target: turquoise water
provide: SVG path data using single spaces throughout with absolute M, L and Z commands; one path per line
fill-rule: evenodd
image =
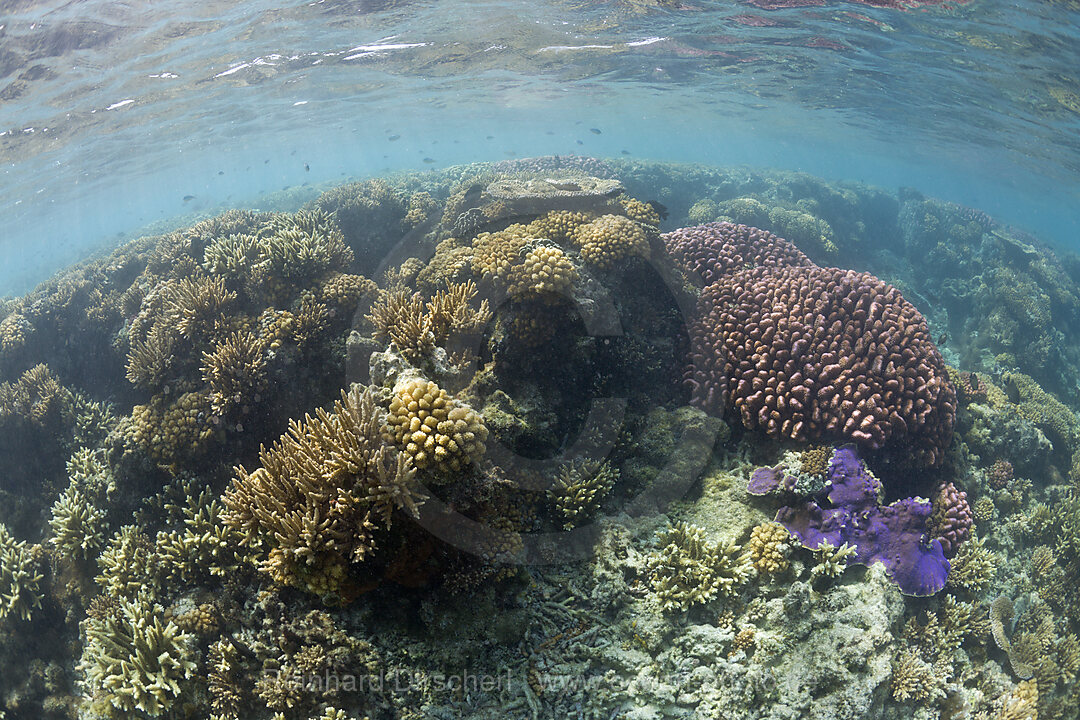
M 153 222 L 212 207 L 259 203 L 259 195 L 289 186 L 474 161 L 547 154 L 645 157 L 803 170 L 833 179 L 860 180 L 894 190 L 901 185 L 978 208 L 1059 244 L 1071 244 L 1077 235 L 1080 99 L 1077 10 L 1066 3 L 911 3 L 900 9 L 855 3 L 818 3 L 774 9 L 768 3 L 630 1 L 624 2 L 434 2 L 170 3 L 167 7 L 88 2 L 9 2 L 0 18 L 0 204 L 6 257 L 0 287 L 21 291 L 89 249 Z

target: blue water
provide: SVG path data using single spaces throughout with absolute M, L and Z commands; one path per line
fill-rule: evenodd
M 0 9 L 0 241 L 0 292 L 23 291 L 65 264 L 130 236 L 151 223 L 252 203 L 285 187 L 470 162 L 555 153 L 621 156 L 802 170 L 832 179 L 865 181 L 894 191 L 900 185 L 978 208 L 1060 246 L 1080 247 L 1080 13 L 1067 3 L 986 1 L 894 9 L 842 2 L 767 10 L 768 3 L 629 0 L 625 2 L 224 2 L 116 3 L 21 0 Z

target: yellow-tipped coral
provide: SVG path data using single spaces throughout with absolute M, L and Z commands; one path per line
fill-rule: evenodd
M 574 236 L 582 257 L 586 262 L 603 270 L 611 269 L 619 261 L 630 256 L 648 257 L 649 245 L 645 232 L 638 224 L 626 217 L 614 215 L 604 215 L 588 224 L 578 228 Z
M 539 245 L 529 250 L 521 263 L 512 268 L 509 280 L 509 294 L 514 295 L 528 294 L 547 295 L 568 295 L 578 276 L 577 271 L 561 248 L 544 245 Z
M 785 570 L 789 565 L 787 557 L 791 547 L 791 536 L 782 524 L 775 522 L 768 522 L 757 525 L 752 529 L 748 547 L 751 559 L 758 572 L 775 573 Z
M 387 438 L 401 447 L 417 469 L 429 469 L 442 473 L 460 470 L 483 456 L 488 432 L 479 414 L 469 407 L 457 403 L 433 382 L 420 379 L 414 379 L 398 384 L 391 399 Z

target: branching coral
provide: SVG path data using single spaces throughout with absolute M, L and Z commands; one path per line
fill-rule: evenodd
M 847 567 L 848 558 L 856 555 L 856 548 L 845 542 L 838 547 L 824 541 L 814 552 L 818 561 L 811 571 L 811 576 L 815 578 L 824 576 L 832 578 L 839 577 Z
M 156 589 L 156 569 L 154 565 L 154 546 L 150 538 L 135 525 L 126 525 L 119 529 L 110 540 L 106 548 L 98 558 L 98 565 L 101 571 L 95 580 L 113 597 L 132 597 L 141 589 Z
M 992 551 L 984 547 L 982 540 L 972 535 L 970 540 L 960 545 L 958 552 L 951 562 L 951 568 L 948 579 L 948 585 L 966 590 L 972 593 L 981 593 L 987 588 L 997 569 L 999 562 Z
M 10 419 L 17 419 L 35 426 L 42 427 L 60 418 L 71 409 L 73 394 L 62 385 L 45 364 L 39 364 L 27 370 L 14 382 L 0 383 L 0 422 Z
M 106 516 L 105 512 L 94 506 L 81 488 L 72 482 L 53 506 L 50 524 L 52 531 L 51 543 L 64 555 L 85 559 L 92 556 L 105 545 Z
M 944 696 L 943 680 L 930 664 L 921 658 L 917 652 L 910 648 L 903 648 L 893 661 L 891 687 L 894 699 L 901 701 L 914 701 L 927 704 Z
M 412 458 L 381 442 L 383 418 L 371 389 L 355 386 L 337 401 L 331 413 L 319 408 L 313 417 L 308 415 L 301 421 L 290 421 L 289 430 L 273 446 L 260 452 L 261 467 L 250 473 L 241 466 L 235 468 L 236 476 L 223 498 L 227 510 L 222 520 L 241 534 L 243 543 L 264 553 L 260 567 L 276 580 L 320 595 L 339 589 L 349 563 L 362 561 L 374 547 L 372 536 L 377 521 L 388 528 L 394 509 L 416 515 L 419 497 L 413 482 Z
M 169 283 L 163 291 L 164 312 L 162 320 L 168 327 L 174 328 L 184 337 L 191 340 L 203 337 L 211 331 L 217 322 L 223 318 L 225 310 L 236 298 L 236 294 L 226 288 L 223 278 L 197 275 Z
M 386 437 L 400 446 L 416 468 L 422 470 L 431 469 L 439 473 L 459 470 L 483 456 L 488 432 L 479 414 L 466 405 L 460 405 L 433 382 L 414 378 L 401 383 L 395 388 L 387 422 L 388 428 Z
M 564 520 L 564 529 L 571 529 L 598 510 L 601 502 L 611 490 L 618 478 L 619 472 L 606 461 L 580 460 L 562 466 L 550 494 L 556 507 Z
M 210 387 L 210 404 L 216 414 L 224 414 L 236 406 L 258 402 L 268 383 L 265 347 L 262 338 L 249 330 L 232 332 L 223 342 L 217 344 L 212 351 L 203 353 L 203 378 Z
M 374 327 L 375 339 L 390 339 L 402 354 L 413 363 L 430 357 L 436 346 L 445 346 L 452 336 L 465 336 L 476 332 L 490 321 L 491 313 L 486 300 L 481 301 L 477 307 L 472 307 L 478 291 L 475 283 L 470 281 L 463 283 L 452 283 L 444 290 L 440 290 L 426 303 L 420 294 L 396 284 L 381 292 L 367 316 Z
M 156 608 L 145 593 L 138 593 L 133 597 L 120 599 L 114 611 L 99 619 L 89 618 L 84 625 L 86 641 L 80 666 L 93 701 L 102 710 L 110 706 L 127 718 L 139 711 L 151 717 L 159 717 L 169 710 L 182 693 L 181 683 L 191 678 L 196 668 L 191 643 L 192 638 L 171 621 L 163 621 L 160 608 Z
M 233 527 L 221 521 L 226 510 L 220 499 L 204 487 L 196 492 L 195 483 L 191 481 L 183 484 L 187 500 L 182 509 L 182 527 L 178 529 L 158 531 L 155 542 L 155 564 L 158 576 L 168 585 L 191 582 L 201 575 L 224 577 L 238 569 L 241 561 L 240 537 Z
M 6 526 L 0 523 L 0 622 L 12 616 L 26 621 L 30 619 L 33 608 L 40 607 L 43 591 L 41 585 L 43 577 L 39 569 L 39 560 L 33 546 L 28 546 L 25 541 L 16 541 Z
M 732 596 L 753 575 L 753 566 L 749 556 L 740 552 L 739 546 L 729 539 L 714 543 L 708 541 L 703 528 L 687 523 L 679 523 L 659 536 L 661 548 L 647 558 L 646 566 L 650 576 L 650 585 L 662 609 L 666 611 L 684 611 L 695 605 L 708 603 L 718 595 Z

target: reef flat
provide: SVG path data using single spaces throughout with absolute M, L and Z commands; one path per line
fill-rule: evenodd
M 128 243 L 0 304 L 0 718 L 286 719 L 531 718 L 977 718 L 1008 720 L 1080 717 L 1080 600 L 1068 589 L 1080 576 L 1080 260 L 975 210 L 925 197 L 790 173 L 579 157 L 543 157 L 350 182 L 289 207 L 234 210 Z

